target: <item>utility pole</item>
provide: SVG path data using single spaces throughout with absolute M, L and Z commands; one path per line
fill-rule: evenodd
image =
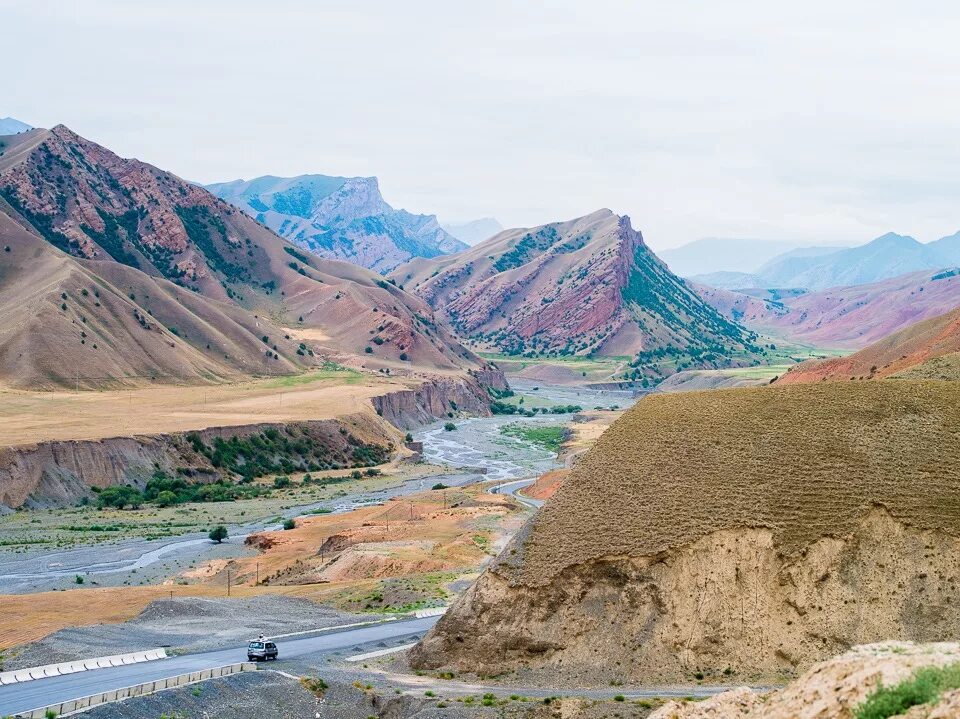
M 227 571 L 227 596 L 230 597 L 231 593 L 231 576 L 229 568 Z
M 255 585 L 259 585 L 259 562 L 257 562 L 256 565 L 256 581 Z

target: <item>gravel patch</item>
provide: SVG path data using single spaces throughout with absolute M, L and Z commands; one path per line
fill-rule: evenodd
M 110 624 L 64 629 L 17 651 L 15 656 L 8 656 L 4 663 L 5 669 L 15 669 L 86 658 L 164 647 L 171 653 L 199 652 L 240 646 L 260 632 L 272 636 L 361 621 L 369 621 L 372 617 L 346 613 L 302 599 L 276 596 L 260 596 L 240 599 L 177 598 L 152 602 L 137 618 L 122 624 Z

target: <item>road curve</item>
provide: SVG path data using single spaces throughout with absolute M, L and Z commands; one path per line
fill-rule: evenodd
M 124 687 L 171 677 L 190 672 L 246 661 L 245 646 L 228 649 L 177 656 L 155 661 L 83 672 L 0 687 L 0 717 Z M 315 637 L 277 641 L 282 659 L 324 654 L 379 642 L 422 635 L 438 621 L 438 616 L 386 622 L 380 624 L 336 631 L 327 631 Z

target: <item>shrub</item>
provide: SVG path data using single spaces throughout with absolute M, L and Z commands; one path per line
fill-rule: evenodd
M 625 696 L 621 694 L 617 694 L 619 695 L 614 696 L 614 701 L 619 702 L 624 702 L 625 700 Z
M 75 576 L 75 584 L 80 585 L 84 584 L 84 577 L 79 574 Z
M 431 487 L 432 490 L 443 490 L 448 488 L 448 485 L 445 484 L 441 482 L 438 482 Z
M 100 491 L 97 498 L 97 504 L 100 509 L 111 507 L 118 509 L 123 509 L 128 506 L 134 509 L 139 508 L 142 504 L 144 499 L 140 492 L 131 486 L 110 486 Z
M 289 477 L 282 475 L 275 477 L 273 484 L 274 488 L 279 489 L 287 488 L 291 486 L 291 481 Z
M 292 518 L 287 518 L 289 519 L 284 520 L 283 525 L 282 524 L 284 530 L 292 530 L 296 528 L 296 520 Z
M 221 525 L 218 525 L 209 532 L 209 539 L 219 544 L 228 537 L 228 532 L 225 526 Z
M 453 431 L 457 429 L 456 425 L 455 424 L 451 422 L 447 422 L 444 426 L 444 430 L 450 432 L 448 431 Z
M 158 493 L 154 502 L 161 507 L 166 507 L 177 503 L 177 495 L 173 492 L 169 490 L 165 490 Z
M 881 684 L 855 711 L 855 719 L 882 719 L 906 713 L 912 707 L 935 702 L 944 691 L 960 688 L 960 663 L 942 667 L 928 667 L 917 670 L 910 678 L 890 687 L 886 687 Z

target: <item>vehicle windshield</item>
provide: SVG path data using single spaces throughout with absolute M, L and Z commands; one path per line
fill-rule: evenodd
M 264 648 L 264 644 L 260 642 L 250 642 L 249 644 L 249 648 L 254 649 L 262 649 Z

